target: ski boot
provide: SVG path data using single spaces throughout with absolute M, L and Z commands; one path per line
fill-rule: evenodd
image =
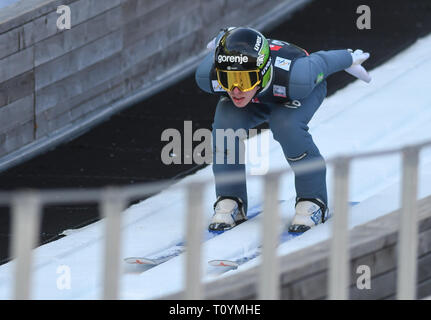
M 208 229 L 212 232 L 220 233 L 230 229 L 247 220 L 242 200 L 236 197 L 232 197 L 220 196 L 214 204 L 214 214 L 210 223 Z
M 326 221 L 328 214 L 328 210 L 325 204 L 321 200 L 317 199 L 312 199 L 298 198 L 296 202 L 295 209 L 296 212 L 292 222 L 288 229 L 288 232 L 295 235 L 301 234 L 313 227 L 317 225 Z

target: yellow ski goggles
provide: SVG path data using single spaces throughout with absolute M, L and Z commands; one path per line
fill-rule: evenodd
M 228 91 L 232 91 L 237 86 L 241 91 L 245 92 L 253 90 L 261 81 L 259 77 L 259 70 L 237 71 L 226 70 L 222 70 L 216 69 L 217 77 L 218 81 L 222 88 Z

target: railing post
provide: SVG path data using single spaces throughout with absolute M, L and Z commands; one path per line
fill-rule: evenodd
M 419 150 L 414 147 L 408 147 L 403 150 L 403 164 L 402 187 L 402 205 L 400 221 L 399 241 L 398 250 L 398 263 L 397 286 L 397 299 L 416 299 L 417 263 L 418 230 L 417 205 L 418 162 L 418 158 Z
M 121 261 L 120 257 L 121 247 L 121 241 L 122 237 L 121 232 L 121 214 L 125 208 L 126 202 L 121 191 L 111 188 L 107 188 L 104 192 L 100 203 L 102 214 L 105 219 L 105 239 L 104 258 L 103 263 L 104 267 L 103 282 L 104 289 L 103 294 L 103 299 L 108 300 L 118 299 L 119 291 L 119 284 L 121 268 Z
M 13 222 L 11 250 L 15 265 L 14 286 L 14 299 L 23 300 L 30 298 L 30 290 L 32 266 L 32 249 L 37 245 L 40 221 L 39 220 L 41 206 L 39 197 L 37 193 L 29 191 L 14 193 L 12 200 L 12 220 Z
M 277 256 L 277 249 L 279 241 L 280 231 L 280 224 L 278 194 L 279 186 L 279 175 L 269 174 L 265 176 L 264 206 L 262 234 L 263 240 L 262 257 L 262 261 L 259 278 L 259 291 L 258 298 L 276 300 L 280 298 L 279 267 L 279 260 Z
M 348 215 L 349 209 L 348 205 L 349 187 L 349 171 L 350 159 L 342 157 L 337 159 L 334 164 L 334 187 L 333 191 L 334 197 L 334 202 L 332 222 L 332 232 L 330 258 L 329 271 L 329 299 L 334 300 L 343 300 L 348 299 L 349 271 L 349 247 L 348 224 Z
M 191 300 L 202 299 L 203 291 L 201 281 L 201 248 L 203 232 L 203 208 L 202 204 L 203 190 L 203 185 L 199 183 L 191 183 L 187 189 L 186 238 L 187 251 L 186 252 L 185 277 L 185 299 Z

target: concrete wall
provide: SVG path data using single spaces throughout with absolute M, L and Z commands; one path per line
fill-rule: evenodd
M 86 119 L 97 119 L 101 115 L 108 116 L 103 111 L 117 101 L 121 101 L 138 91 L 143 91 L 154 85 L 155 77 L 171 70 L 170 78 L 176 78 L 176 74 L 171 72 L 174 66 L 196 64 L 196 58 L 204 52 L 207 43 L 221 27 L 233 25 L 252 25 L 266 14 L 268 24 L 282 7 L 287 7 L 307 1 L 291 0 L 281 3 L 275 0 L 241 0 L 237 1 L 215 0 L 25 0 L 0 10 L 0 162 L 12 154 L 19 160 L 26 156 L 16 152 L 29 145 L 38 150 L 37 142 L 48 137 L 62 134 L 62 139 L 84 125 Z M 57 21 L 60 16 L 56 11 L 59 5 L 68 5 L 71 10 L 71 29 L 62 31 L 57 28 Z M 273 15 L 268 19 L 270 10 Z
M 359 226 L 350 231 L 350 299 L 396 299 L 397 267 L 397 249 L 399 222 L 399 210 Z M 281 274 L 280 278 L 281 294 L 281 299 L 326 299 L 328 291 L 328 261 L 330 245 L 329 240 L 282 257 L 280 263 Z M 419 201 L 419 239 L 417 260 L 418 264 L 417 298 L 425 298 L 431 294 L 431 196 Z M 239 299 L 244 300 L 257 298 L 257 281 L 259 277 L 259 270 L 257 266 L 248 270 L 220 279 L 205 286 L 205 298 L 214 300 L 223 299 Z M 359 276 L 356 272 L 359 265 L 366 265 L 370 267 L 371 275 L 371 289 L 358 289 L 356 283 Z M 172 299 L 181 299 L 182 293 L 163 298 Z

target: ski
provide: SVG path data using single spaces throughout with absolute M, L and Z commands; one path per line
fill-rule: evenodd
M 260 256 L 262 248 L 260 245 L 257 249 L 237 259 L 233 260 L 222 259 L 218 260 L 218 259 L 208 261 L 208 265 L 216 267 L 222 267 L 228 269 L 237 269 L 241 265 L 259 256 Z M 304 233 L 298 233 L 294 234 L 286 231 L 281 234 L 280 245 L 286 242 L 303 234 Z
M 127 257 L 123 260 L 127 263 L 130 264 L 144 265 L 152 267 L 159 265 L 183 253 L 186 249 L 184 241 L 178 243 L 171 247 L 169 247 L 158 252 L 158 253 L 147 256 L 143 256 Z M 257 204 L 248 210 L 247 220 L 243 221 L 246 222 L 255 217 L 262 212 L 262 204 Z M 204 241 L 207 241 L 221 234 L 230 230 L 214 232 L 206 230 L 204 237 Z M 280 203 L 284 201 L 285 200 L 280 200 Z
M 151 266 L 156 266 L 169 260 L 179 255 L 183 252 L 184 252 L 184 246 L 180 244 L 179 244 L 175 246 L 164 250 L 160 252 L 156 255 L 155 256 L 143 257 L 128 257 L 124 259 L 125 262 L 129 264 L 135 264 Z
M 156 260 L 139 257 L 127 257 L 129 258 L 125 258 L 125 262 L 126 262 L 130 264 L 150 265 L 156 265 L 162 263 Z
M 227 271 L 237 269 L 241 265 L 260 256 L 262 248 L 261 245 L 254 250 L 236 259 L 231 260 L 227 259 L 216 259 L 208 261 L 209 266 L 224 268 Z M 307 231 L 300 233 L 293 233 L 286 230 L 281 234 L 280 239 L 280 244 L 285 243 L 301 235 Z M 349 202 L 350 208 L 356 205 L 360 202 L 354 202 Z M 328 218 L 329 219 L 332 214 L 330 214 Z

